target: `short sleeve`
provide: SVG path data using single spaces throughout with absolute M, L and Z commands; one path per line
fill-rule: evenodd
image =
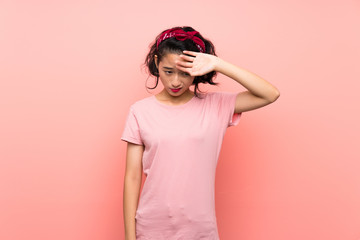
M 220 114 L 222 114 L 225 118 L 225 122 L 226 120 L 227 127 L 234 126 L 238 125 L 242 112 L 238 113 L 234 113 L 236 101 L 236 98 L 238 93 L 228 92 L 217 92 L 216 95 L 217 95 L 220 106 Z
M 141 145 L 143 145 L 143 141 L 142 141 L 140 133 L 140 129 L 137 118 L 136 117 L 134 111 L 132 107 L 130 107 L 123 132 L 121 139 L 122 140 L 136 144 Z

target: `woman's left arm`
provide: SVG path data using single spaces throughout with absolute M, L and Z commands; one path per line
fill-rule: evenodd
M 280 95 L 278 89 L 267 81 L 255 74 L 242 68 L 236 66 L 219 58 L 215 67 L 215 71 L 219 72 L 231 78 L 249 90 L 247 91 L 239 92 L 236 98 L 235 113 L 243 112 L 253 110 L 267 105 L 275 101 Z
M 200 76 L 212 71 L 217 71 L 233 79 L 246 88 L 248 91 L 239 92 L 237 95 L 235 109 L 234 113 L 238 113 L 253 110 L 267 105 L 275 101 L 280 95 L 280 93 L 277 88 L 262 78 L 251 72 L 223 60 L 213 55 L 189 51 L 183 51 L 186 55 L 181 55 L 181 61 L 177 62 L 177 68 L 188 73 L 193 76 Z

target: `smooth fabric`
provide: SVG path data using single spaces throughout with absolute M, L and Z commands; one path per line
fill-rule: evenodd
M 234 113 L 236 97 L 237 93 L 223 92 L 209 92 L 200 94 L 202 98 L 194 97 L 184 104 L 175 106 L 167 105 L 158 101 L 154 95 L 135 102 L 130 107 L 121 140 L 145 146 L 142 161 L 144 173 L 146 177 L 136 213 L 136 240 L 219 240 L 215 211 L 215 176 L 218 159 L 224 135 L 228 126 L 238 125 L 241 113 Z

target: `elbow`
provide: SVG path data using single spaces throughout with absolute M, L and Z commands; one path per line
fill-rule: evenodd
M 137 183 L 142 181 L 142 170 L 140 169 L 136 170 L 135 169 L 131 170 L 127 170 L 125 173 L 125 177 L 124 175 L 125 181 L 130 181 L 132 183 Z
M 135 174 L 127 176 L 129 180 L 130 179 L 132 181 L 136 181 L 134 182 L 139 181 L 141 182 L 142 180 L 142 175 L 140 172 L 139 174 Z
M 280 93 L 277 89 L 276 92 L 274 95 L 274 100 L 272 101 L 276 101 L 280 96 Z
M 271 96 L 270 100 L 271 102 L 275 102 L 277 98 L 278 99 L 280 97 L 280 93 L 278 89 L 274 89 L 274 91 L 272 95 Z
M 268 99 L 269 102 L 272 103 L 276 101 L 280 96 L 280 93 L 276 88 Z

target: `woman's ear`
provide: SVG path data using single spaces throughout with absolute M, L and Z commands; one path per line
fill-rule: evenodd
M 157 68 L 158 68 L 158 56 L 156 55 L 154 55 L 154 61 Z

